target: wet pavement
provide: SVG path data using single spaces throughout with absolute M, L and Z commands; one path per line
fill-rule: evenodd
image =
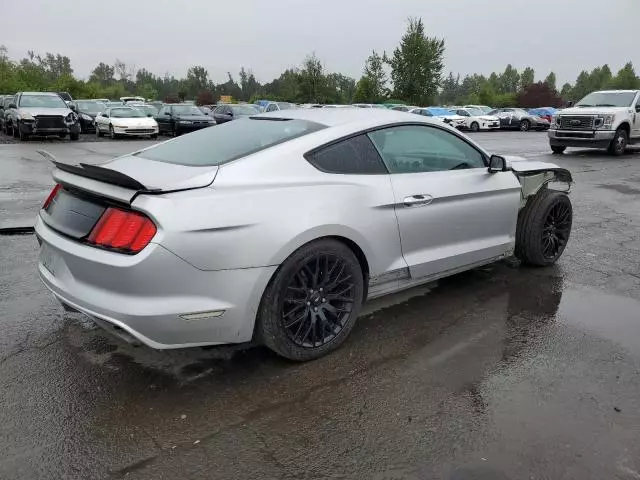
M 34 236 L 0 236 L 0 479 L 124 478 L 145 479 L 453 479 L 457 480 L 586 479 L 639 479 L 640 467 L 640 153 L 614 158 L 596 152 L 571 150 L 563 156 L 549 156 L 544 133 L 494 132 L 475 136 L 491 151 L 554 161 L 570 169 L 576 181 L 572 195 L 575 216 L 571 242 L 559 264 L 549 269 L 524 268 L 509 260 L 371 304 L 342 348 L 329 356 L 307 364 L 290 364 L 262 348 L 230 348 L 160 352 L 121 343 L 76 314 L 65 314 L 40 283 L 35 272 L 37 250 Z M 46 185 L 48 165 L 31 154 L 30 147 L 0 146 L 3 188 L 8 157 L 13 184 Z M 95 145 L 74 144 L 68 154 L 102 158 L 111 151 L 95 149 Z M 14 203 L 14 211 L 23 213 L 40 205 L 32 187 L 33 200 Z M 105 142 L 99 148 L 122 148 Z

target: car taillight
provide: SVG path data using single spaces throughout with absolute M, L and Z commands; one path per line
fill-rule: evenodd
M 61 184 L 56 184 L 48 196 L 43 205 L 42 208 L 46 210 L 55 198 L 61 188 Z
M 140 212 L 128 211 L 112 207 L 108 207 L 91 231 L 88 238 L 88 242 L 95 245 L 110 249 L 119 250 L 129 253 L 138 253 L 148 245 L 156 233 L 156 227 L 152 220 Z

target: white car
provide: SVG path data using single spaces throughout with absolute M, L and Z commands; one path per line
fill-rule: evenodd
M 95 121 L 96 136 L 101 137 L 106 133 L 113 139 L 119 136 L 148 136 L 154 139 L 158 137 L 158 125 L 155 119 L 140 109 L 124 106 L 107 108 L 96 116 Z
M 481 110 L 474 108 L 459 108 L 451 111 L 456 114 L 464 117 L 463 128 L 476 132 L 482 130 L 496 130 L 500 129 L 500 120 L 498 117 L 484 114 Z
M 447 109 L 442 107 L 428 107 L 424 108 L 429 112 L 435 117 L 439 117 L 441 120 L 455 128 L 460 129 L 464 128 L 465 117 L 454 113 Z

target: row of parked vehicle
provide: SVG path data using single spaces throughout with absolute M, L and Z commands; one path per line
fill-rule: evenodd
M 73 100 L 67 92 L 20 92 L 14 95 L 0 96 L 0 129 L 10 135 L 25 140 L 32 136 L 56 136 L 78 140 L 80 133 L 94 133 L 99 137 L 107 135 L 113 138 L 121 136 L 147 136 L 155 139 L 160 134 L 177 135 L 256 114 L 299 108 L 380 108 L 407 112 L 441 120 L 460 130 L 483 131 L 500 129 L 545 130 L 549 128 L 554 109 L 539 109 L 528 111 L 518 108 L 493 108 L 482 105 L 473 105 L 442 107 L 423 107 L 394 104 L 363 104 L 343 105 L 297 104 L 264 100 L 251 104 L 225 104 L 196 106 L 191 102 L 175 104 L 164 104 L 160 102 L 147 102 L 141 97 L 123 97 L 118 101 L 102 99 Z

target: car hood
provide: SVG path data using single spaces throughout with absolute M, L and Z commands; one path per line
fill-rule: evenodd
M 488 115 L 484 115 L 478 118 L 482 119 L 480 120 L 489 121 L 499 121 L 499 118 L 495 116 Z
M 606 114 L 627 113 L 631 113 L 634 111 L 629 107 L 574 107 L 570 108 L 567 108 L 557 112 L 556 114 L 561 116 L 566 115 L 602 115 Z
M 138 118 L 112 118 L 111 121 L 115 126 L 125 126 L 129 127 L 142 126 L 156 126 L 157 124 L 153 118 L 149 117 L 140 117 Z
M 27 113 L 33 116 L 43 115 L 60 116 L 66 117 L 68 115 L 72 112 L 69 108 L 49 108 L 27 107 L 19 107 L 18 110 L 19 111 Z
M 212 117 L 207 115 L 202 114 L 204 115 L 176 115 L 175 118 L 179 120 L 196 121 L 207 121 L 212 119 Z
M 568 169 L 562 168 L 557 165 L 552 163 L 533 160 L 530 160 L 524 157 L 516 156 L 508 156 L 504 156 L 507 164 L 507 167 L 517 173 L 531 174 L 546 171 L 552 171 L 557 173 L 560 181 L 572 182 L 572 176 Z

